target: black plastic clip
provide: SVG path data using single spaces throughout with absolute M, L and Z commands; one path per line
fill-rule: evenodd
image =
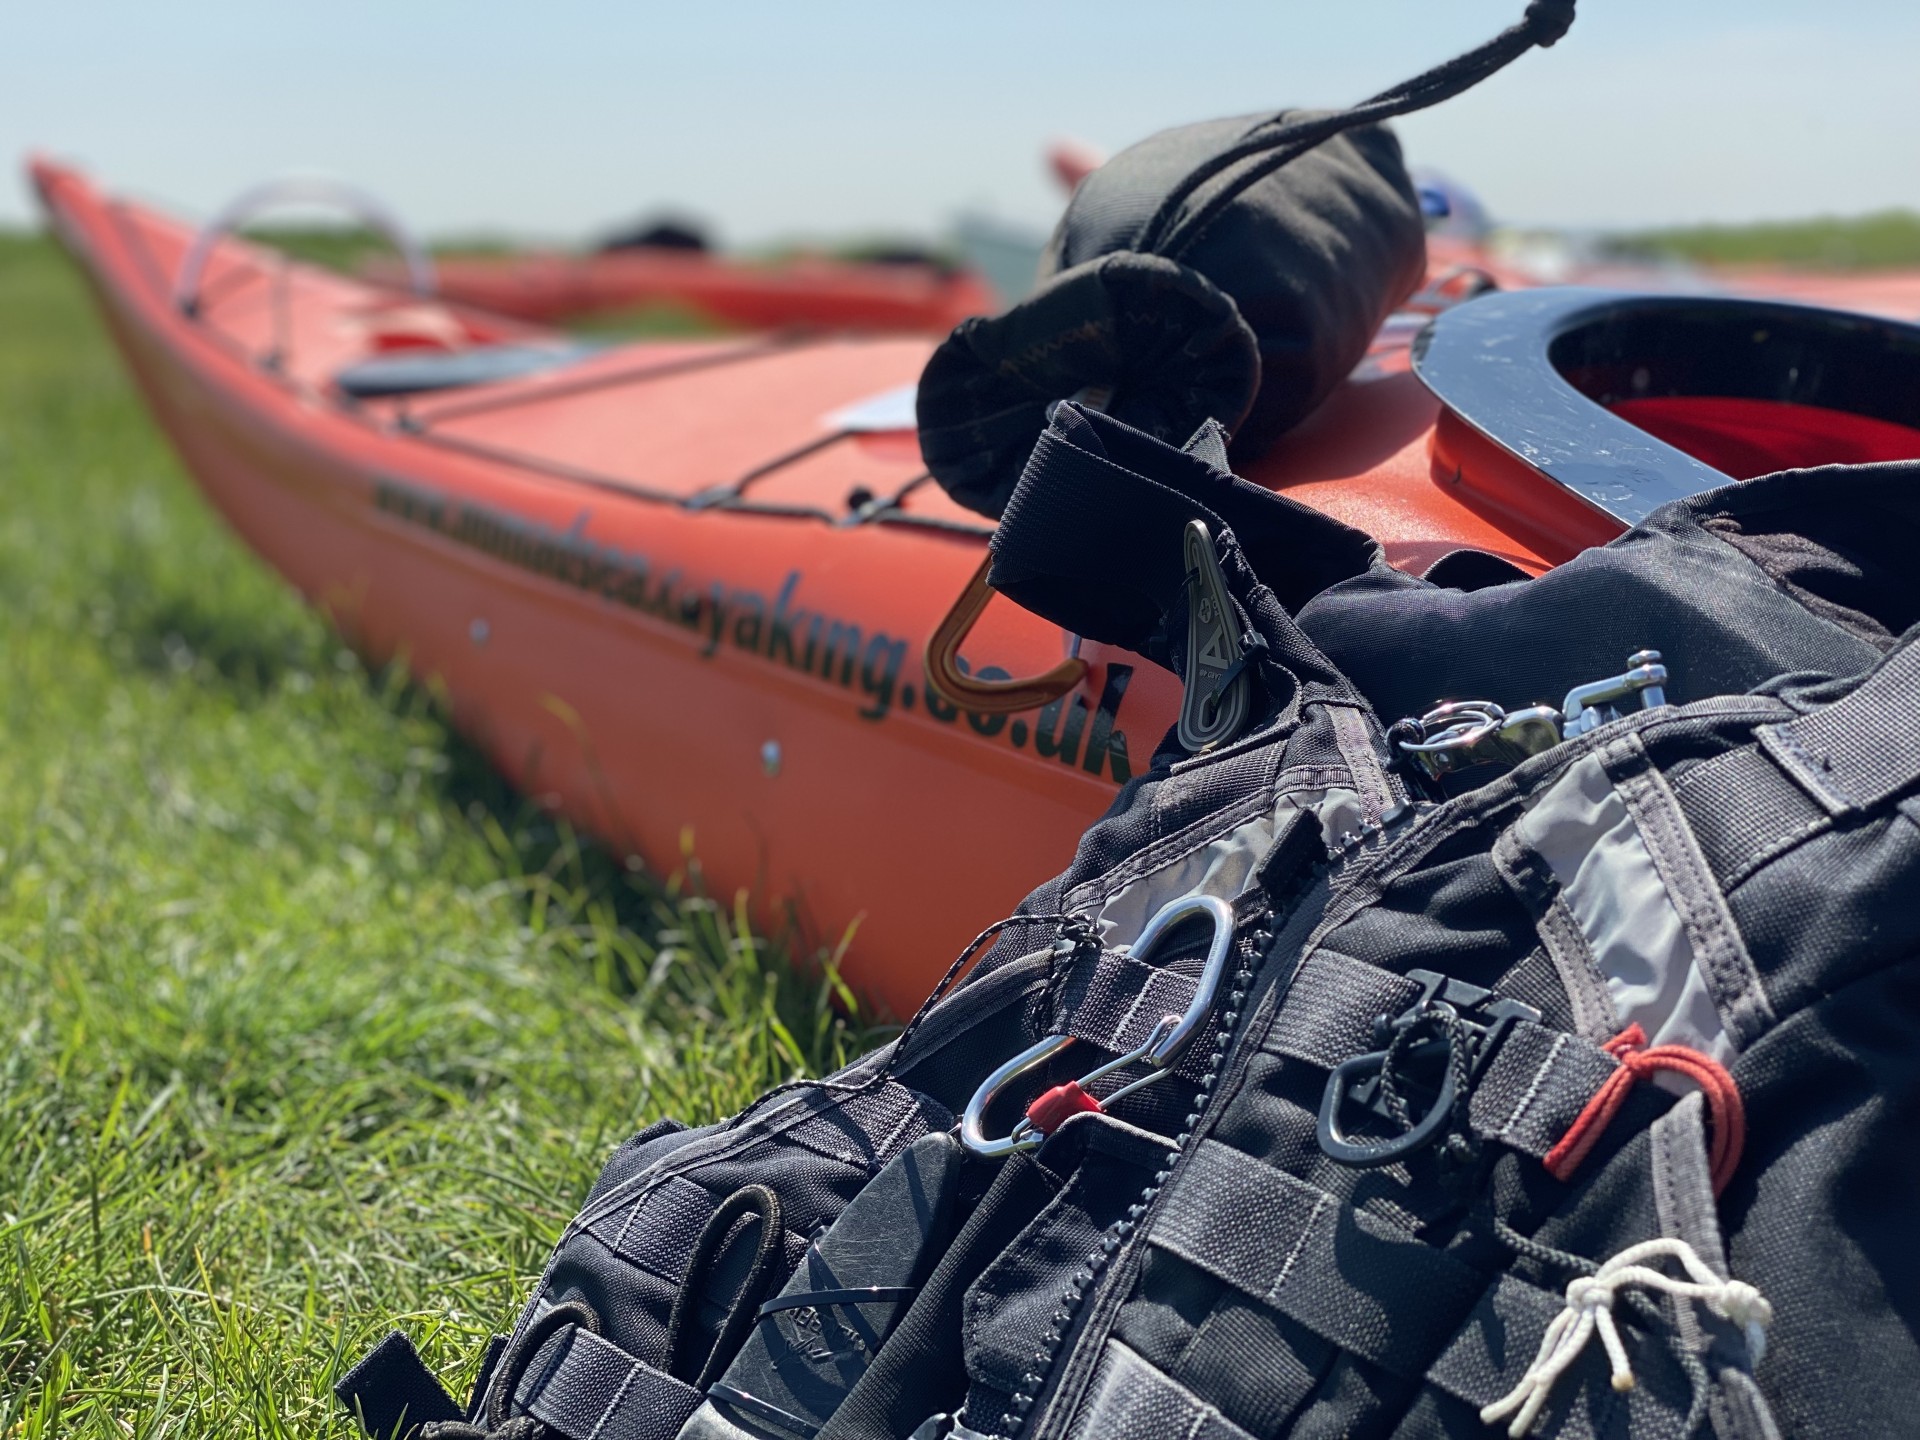
M 1318 1117 L 1317 1138 L 1322 1151 L 1337 1161 L 1359 1167 L 1377 1167 L 1395 1162 L 1435 1142 L 1446 1132 L 1458 1094 L 1452 1049 L 1459 1035 L 1472 1047 L 1467 1074 L 1475 1077 L 1495 1053 L 1514 1023 L 1541 1019 L 1536 1009 L 1483 988 L 1429 970 L 1408 971 L 1407 978 L 1422 986 L 1420 995 L 1398 1016 L 1381 1015 L 1374 1021 L 1375 1050 L 1343 1060 L 1329 1076 Z M 1421 1118 L 1401 1134 L 1385 1140 L 1357 1139 L 1342 1128 L 1342 1112 L 1350 1106 L 1362 1107 L 1393 1123 L 1397 1119 L 1383 1092 L 1382 1081 L 1389 1048 L 1396 1038 L 1417 1024 L 1430 1024 L 1440 1021 L 1432 1038 L 1402 1048 L 1393 1081 L 1400 1094 L 1430 1099 Z

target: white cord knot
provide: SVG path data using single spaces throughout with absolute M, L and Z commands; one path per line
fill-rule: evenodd
M 1492 1425 L 1512 1415 L 1507 1434 L 1515 1440 L 1524 1435 L 1545 1406 L 1556 1382 L 1580 1357 L 1590 1339 L 1597 1331 L 1610 1361 L 1613 1389 L 1625 1393 L 1637 1383 L 1612 1313 L 1615 1297 L 1629 1286 L 1663 1292 L 1681 1300 L 1696 1300 L 1745 1331 L 1753 1362 L 1758 1364 L 1773 1315 L 1772 1305 L 1748 1282 L 1720 1278 L 1684 1240 L 1661 1238 L 1637 1244 L 1607 1260 L 1594 1275 L 1576 1277 L 1565 1289 L 1565 1306 L 1545 1330 L 1537 1356 L 1511 1392 L 1480 1410 L 1482 1422 Z M 1677 1278 L 1642 1263 L 1664 1257 L 1678 1260 L 1688 1278 Z

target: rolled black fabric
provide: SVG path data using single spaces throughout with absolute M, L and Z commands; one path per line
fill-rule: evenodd
M 938 481 L 961 503 L 997 518 L 1044 423 L 1046 405 L 1088 390 L 1105 392 L 1103 409 L 1156 438 L 1178 444 L 1210 417 L 1232 432 L 1235 460 L 1252 459 L 1311 410 L 1353 369 L 1385 317 L 1420 282 L 1425 262 L 1423 221 L 1396 139 L 1382 126 L 1365 126 L 1331 138 L 1249 184 L 1246 173 L 1260 155 L 1228 166 L 1186 195 L 1174 214 L 1197 222 L 1181 228 L 1177 257 L 1144 253 L 1142 230 L 1183 180 L 1259 133 L 1299 121 L 1298 111 L 1194 124 L 1160 133 L 1121 153 L 1081 183 L 1042 262 L 1050 276 L 1033 296 L 999 317 L 968 320 L 934 353 L 921 380 L 919 418 L 923 455 Z
M 937 480 L 959 502 L 992 518 L 1000 516 L 1046 419 L 1047 406 L 1091 387 L 1112 391 L 1108 406 L 1131 423 L 1158 436 L 1182 440 L 1209 417 L 1237 425 L 1253 402 L 1261 371 L 1255 338 L 1231 300 L 1197 271 L 1158 257 L 1122 252 L 1100 256 L 1053 276 L 1034 294 L 1002 316 L 964 321 L 932 356 L 920 381 L 917 404 L 922 453 Z
M 1245 420 L 1216 415 L 1234 434 L 1234 459 L 1252 459 L 1312 410 L 1359 361 L 1382 321 L 1419 284 L 1425 265 L 1424 224 L 1396 137 L 1383 126 L 1365 126 L 1334 136 L 1246 187 L 1197 230 L 1184 234 L 1172 258 L 1204 275 L 1232 299 L 1257 340 L 1261 366 L 1259 392 Z M 1123 152 L 1082 181 L 1048 250 L 1052 266 L 1063 270 L 1142 243 L 1142 231 L 1168 191 L 1214 156 L 1253 136 L 1312 117 L 1287 111 L 1204 122 L 1161 132 Z M 1175 213 L 1170 233 L 1189 231 L 1180 221 L 1202 212 L 1216 196 L 1241 182 L 1252 156 L 1192 190 Z M 1150 430 L 1123 410 L 1116 414 Z

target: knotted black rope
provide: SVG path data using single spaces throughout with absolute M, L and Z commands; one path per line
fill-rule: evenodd
M 1459 1176 L 1469 1171 L 1478 1156 L 1470 1125 L 1474 1036 L 1466 1023 L 1450 1006 L 1435 1006 L 1421 1012 L 1395 1033 L 1383 1056 L 1379 1076 L 1379 1096 L 1383 1105 L 1404 1131 L 1412 1131 L 1417 1123 L 1399 1089 L 1400 1068 L 1416 1045 L 1430 1033 L 1437 1031 L 1447 1048 L 1447 1062 L 1453 1083 L 1452 1111 L 1441 1149 L 1448 1170 Z
M 1304 153 L 1347 130 L 1429 108 L 1479 84 L 1534 47 L 1551 47 L 1566 33 L 1574 20 L 1576 0 L 1530 0 L 1522 20 L 1482 45 L 1345 110 L 1295 119 L 1279 116 L 1241 142 L 1197 167 L 1170 191 L 1144 227 L 1133 249 L 1177 259 L 1199 239 L 1213 220 L 1244 190 Z M 1190 216 L 1179 218 L 1179 210 L 1201 185 L 1244 161 L 1255 161 Z

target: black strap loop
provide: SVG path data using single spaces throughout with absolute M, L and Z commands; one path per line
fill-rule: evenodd
M 785 1233 L 779 1196 L 765 1185 L 751 1184 L 734 1191 L 715 1209 L 698 1238 L 669 1318 L 667 1373 L 703 1391 L 722 1374 L 747 1337 L 756 1319 L 760 1298 L 776 1280 L 784 1251 Z M 755 1255 L 717 1335 L 703 1354 L 694 1354 L 702 1333 L 697 1314 L 709 1279 L 738 1221 L 752 1214 L 760 1219 L 760 1230 Z

